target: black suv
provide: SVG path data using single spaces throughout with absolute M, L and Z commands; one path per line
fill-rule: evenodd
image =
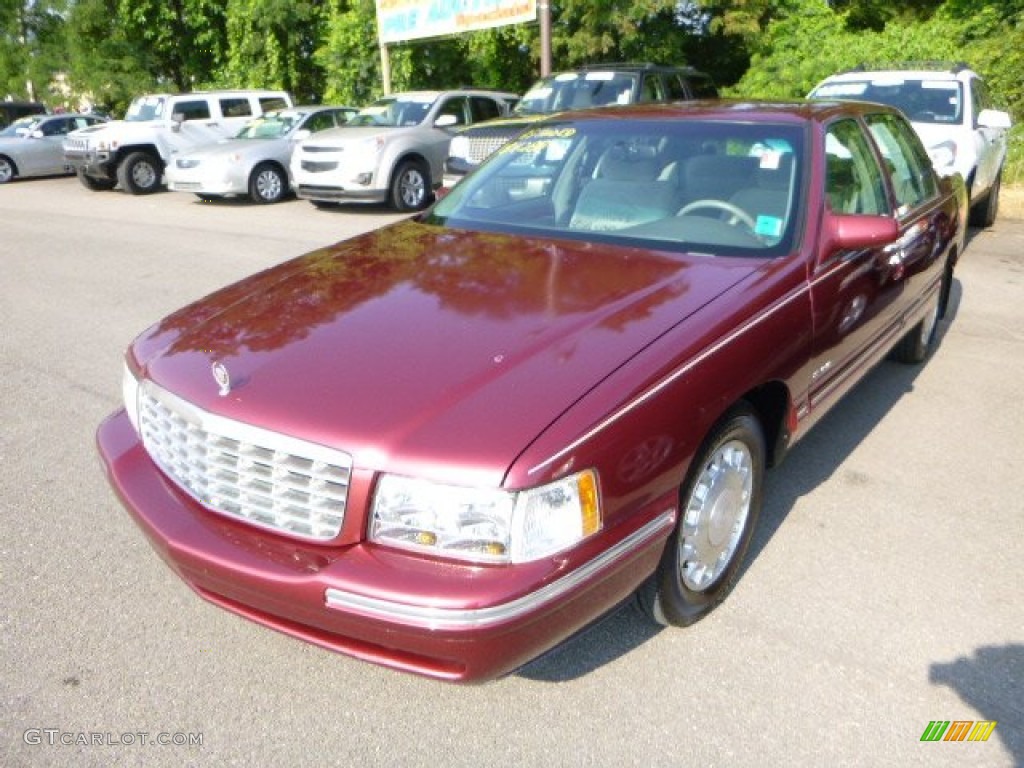
M 646 63 L 606 63 L 585 66 L 579 69 L 550 75 L 536 82 L 521 99 L 509 118 L 488 121 L 460 131 L 451 142 L 445 167 L 444 184 L 449 188 L 491 154 L 534 122 L 554 112 L 603 106 L 676 101 L 718 97 L 718 91 L 711 77 L 688 66 L 663 66 Z

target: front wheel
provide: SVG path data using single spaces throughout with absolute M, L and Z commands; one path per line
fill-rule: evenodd
M 117 174 L 118 181 L 124 191 L 134 195 L 151 194 L 159 188 L 162 172 L 162 167 L 159 161 L 152 155 L 147 152 L 134 152 L 127 155 L 118 167 Z
M 279 202 L 288 193 L 288 182 L 286 174 L 278 167 L 270 163 L 264 163 L 254 168 L 249 181 L 249 196 L 254 202 L 262 204 L 270 204 Z
M 734 586 L 760 512 L 766 451 L 763 430 L 757 417 L 747 405 L 741 405 L 729 412 L 712 431 L 693 463 L 681 490 L 679 519 L 656 571 L 638 591 L 640 605 L 652 620 L 663 625 L 686 626 L 695 623 L 723 601 Z
M 116 184 L 115 180 L 90 176 L 79 169 L 76 174 L 80 183 L 86 188 L 92 191 L 108 191 L 113 189 Z
M 392 207 L 401 212 L 408 212 L 422 209 L 428 204 L 431 187 L 430 183 L 429 172 L 422 163 L 413 161 L 406 161 L 399 166 L 393 176 L 390 189 L 389 201 Z

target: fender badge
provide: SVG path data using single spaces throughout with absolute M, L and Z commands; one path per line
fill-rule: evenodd
M 231 381 L 229 372 L 225 365 L 216 360 L 211 367 L 213 377 L 219 386 L 218 394 L 223 397 L 229 394 L 231 390 Z

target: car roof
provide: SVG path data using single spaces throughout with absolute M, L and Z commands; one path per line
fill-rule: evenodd
M 895 65 L 871 67 L 863 66 L 832 75 L 826 78 L 821 82 L 861 81 L 867 79 L 879 79 L 894 76 L 924 80 L 946 80 L 963 79 L 967 77 L 977 77 L 976 73 L 965 65 L 959 64 L 944 65 L 940 64 L 931 65 L 926 62 L 917 62 L 904 65 Z
M 562 112 L 551 116 L 545 120 L 577 120 L 652 119 L 703 119 L 764 122 L 824 122 L 837 116 L 884 112 L 899 114 L 897 109 L 884 105 L 872 103 L 824 99 L 818 100 L 753 100 L 712 99 L 680 102 L 637 104 Z

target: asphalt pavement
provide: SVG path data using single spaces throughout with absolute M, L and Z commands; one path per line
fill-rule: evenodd
M 629 605 L 511 677 L 472 688 L 429 681 L 334 654 L 240 619 L 200 600 L 163 565 L 107 487 L 92 442 L 99 421 L 119 405 L 122 350 L 133 336 L 161 316 L 235 279 L 400 217 L 374 206 L 322 211 L 300 200 L 267 207 L 241 203 L 203 204 L 187 194 L 90 193 L 71 178 L 57 178 L 0 185 L 0 762 L 0 766 L 474 766 L 1011 766 L 1024 764 L 1024 482 L 1020 444 L 1024 421 L 1024 221 L 1000 219 L 993 229 L 973 232 L 956 277 L 951 314 L 942 322 L 940 347 L 922 367 L 883 363 L 768 476 L 766 505 L 749 564 L 726 604 L 688 631 L 652 627 Z M 932 721 L 997 722 L 987 741 L 920 741 Z

